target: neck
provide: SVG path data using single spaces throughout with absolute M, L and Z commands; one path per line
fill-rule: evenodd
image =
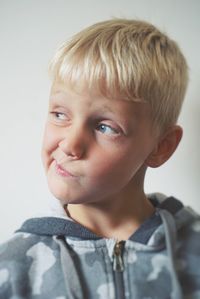
M 67 207 L 67 211 L 70 217 L 98 235 L 108 238 L 114 238 L 118 240 L 125 240 L 129 238 L 139 227 L 144 221 L 152 215 L 154 211 L 153 207 L 145 195 L 143 191 L 142 192 L 126 193 L 116 195 L 109 199 L 99 202 L 84 204 L 79 204 L 75 205 L 69 204 Z

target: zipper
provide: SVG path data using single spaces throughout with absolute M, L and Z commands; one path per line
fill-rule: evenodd
M 113 256 L 113 270 L 118 272 L 122 272 L 124 270 L 124 266 L 122 257 L 124 245 L 125 241 L 117 241 L 114 247 Z
M 124 265 L 122 255 L 123 257 L 123 251 L 125 243 L 125 241 L 117 241 L 114 247 L 113 254 L 113 265 L 114 277 L 115 285 L 116 299 L 123 299 L 125 298 L 124 281 L 123 277 Z

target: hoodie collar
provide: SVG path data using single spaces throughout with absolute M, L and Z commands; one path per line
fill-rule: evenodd
M 75 222 L 67 216 L 61 215 L 61 217 L 55 217 L 50 216 L 46 217 L 39 217 L 30 219 L 24 222 L 21 227 L 17 232 L 23 232 L 30 233 L 38 235 L 45 235 L 54 236 L 52 235 L 65 236 L 79 238 L 86 240 L 97 240 L 103 237 L 98 236 L 89 230 L 85 227 Z M 147 244 L 149 240 L 153 234 L 158 228 L 162 222 L 159 212 L 160 209 L 167 210 L 170 214 L 174 215 L 183 208 L 182 203 L 176 199 L 172 197 L 168 197 L 168 198 L 161 194 L 150 194 L 148 197 L 149 199 L 156 208 L 156 212 L 141 225 L 133 234 L 130 238 L 130 240 L 144 244 Z

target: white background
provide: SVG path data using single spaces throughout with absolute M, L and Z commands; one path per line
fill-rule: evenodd
M 82 28 L 95 22 L 107 19 L 111 17 L 121 17 L 143 19 L 151 22 L 166 32 L 179 43 L 188 61 L 190 68 L 190 83 L 179 123 L 184 127 L 184 137 L 177 151 L 168 163 L 160 168 L 148 171 L 145 188 L 147 192 L 157 191 L 178 197 L 187 205 L 191 206 L 200 213 L 200 160 L 199 156 L 200 140 L 200 52 L 200 0 L 116 0 L 75 0 L 71 1 L 63 0 L 0 0 L 0 189 L 0 242 L 8 238 L 19 226 L 25 219 L 48 209 L 53 200 L 48 190 L 40 158 L 40 151 L 50 85 L 47 73 L 47 65 L 59 44 Z

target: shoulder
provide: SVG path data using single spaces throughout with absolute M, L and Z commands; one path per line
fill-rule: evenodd
M 42 263 L 42 260 L 55 260 L 54 256 L 56 255 L 55 252 L 59 249 L 58 245 L 52 237 L 46 236 L 40 236 L 32 234 L 26 233 L 16 233 L 12 238 L 0 246 L 0 285 L 1 283 L 1 276 L 5 277 L 10 276 L 9 277 L 19 276 L 27 274 L 31 266 L 35 263 L 39 264 Z
M 183 226 L 178 230 L 178 239 L 180 242 L 180 246 L 182 250 L 182 253 L 185 255 L 193 256 L 194 259 L 195 255 L 198 260 L 198 264 L 200 261 L 200 255 L 199 257 L 200 249 L 200 216 L 197 215 L 197 216 L 193 218 L 190 222 Z
M 59 253 L 59 246 L 54 237 L 48 236 L 42 236 L 26 233 L 20 233 L 15 234 L 12 238 L 0 246 L 0 298 L 11 298 L 12 296 L 18 298 L 30 298 L 30 294 L 40 294 L 40 288 L 44 275 L 49 271 L 55 272 L 53 279 L 54 283 L 49 284 L 49 280 L 45 281 L 45 292 L 52 290 L 56 289 L 55 284 L 59 283 L 57 276 L 58 275 L 57 266 Z M 50 298 L 46 294 L 44 298 Z M 48 273 L 45 277 L 49 278 Z M 51 287 L 53 284 L 53 289 Z
M 185 208 L 178 216 L 176 220 L 178 231 L 178 236 L 179 238 L 187 247 L 192 249 L 192 248 L 196 247 L 200 248 L 200 215 L 195 212 L 190 208 Z
M 200 254 L 199 256 L 200 250 L 200 216 L 195 213 L 194 214 L 192 210 L 190 213 L 190 216 L 192 212 L 193 216 L 189 219 L 189 216 L 187 221 L 183 226 L 178 229 L 178 248 L 177 252 L 178 258 L 178 263 L 177 265 L 179 269 L 180 273 L 180 280 L 183 287 L 184 293 L 188 293 L 190 289 L 191 294 L 200 290 L 200 269 L 198 266 L 200 263 Z M 185 213 L 185 219 L 187 216 Z
M 55 264 L 56 260 L 56 256 L 55 252 L 58 248 L 57 244 L 52 237 L 48 236 L 40 236 L 32 234 L 19 232 L 15 234 L 12 238 L 0 246 L 0 298 L 11 298 L 11 294 L 15 295 L 23 293 L 24 294 L 29 294 L 31 291 L 31 287 L 30 283 L 36 281 L 40 274 L 40 271 L 42 276 L 44 272 Z
M 18 262 L 22 259 L 29 257 L 33 252 L 46 251 L 51 250 L 49 249 L 54 249 L 55 245 L 55 242 L 52 237 L 48 236 L 41 236 L 29 233 L 24 233 L 20 232 L 14 234 L 13 237 L 4 243 L 0 245 L 0 269 L 3 262 L 4 265 L 6 261 L 9 262 L 13 261 Z
M 177 245 L 178 243 L 178 258 L 180 262 L 180 266 L 183 271 L 181 272 L 186 273 L 193 277 L 194 281 L 196 276 L 200 282 L 200 268 L 196 266 L 199 265 L 200 261 L 200 254 L 199 256 L 200 250 L 200 216 L 190 209 L 186 209 L 186 212 L 182 213 L 180 221 L 178 221 L 178 226 L 180 226 L 178 229 L 178 235 L 177 233 L 178 240 Z M 181 219 L 183 222 L 181 226 Z M 199 287 L 200 289 L 200 284 Z

